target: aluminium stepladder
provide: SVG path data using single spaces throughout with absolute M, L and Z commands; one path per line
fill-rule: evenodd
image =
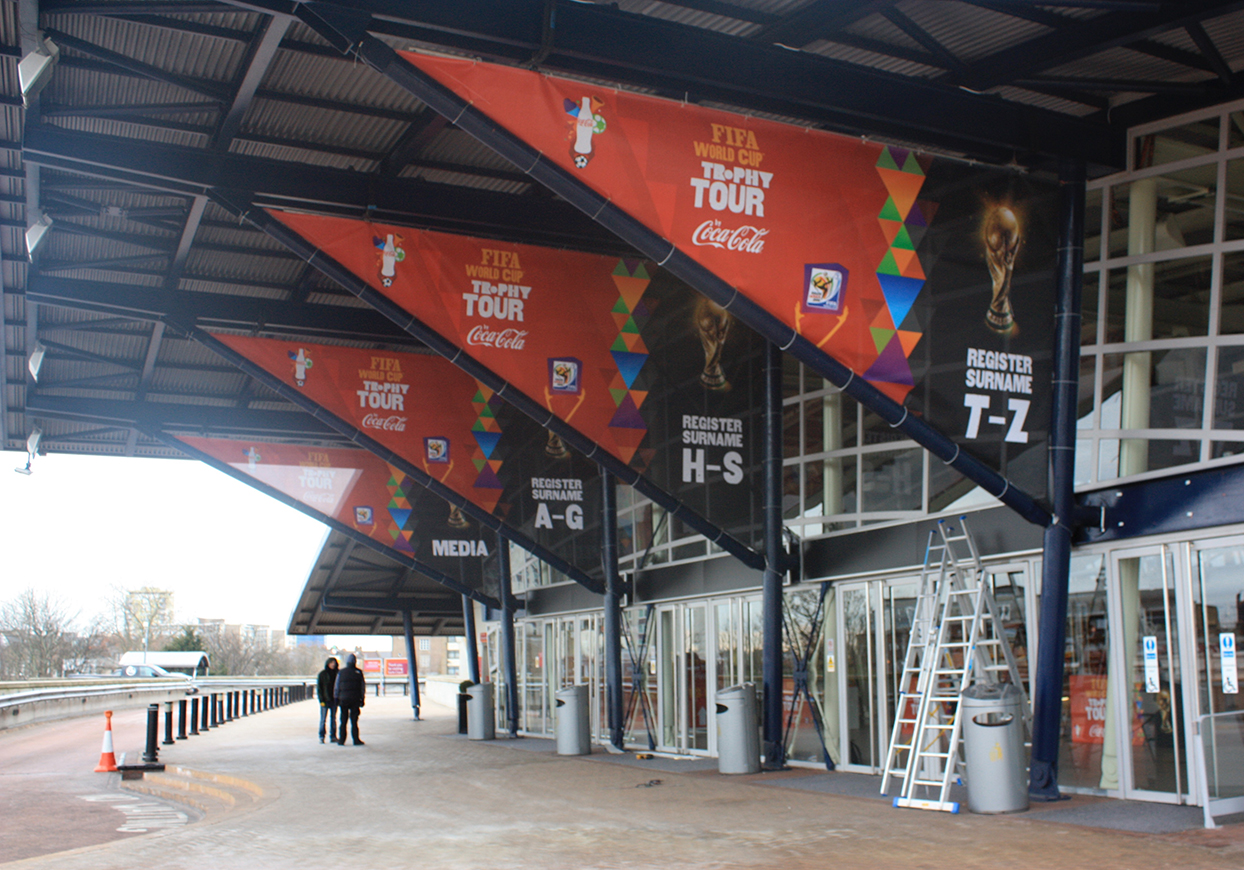
M 1023 692 L 1017 663 L 981 567 L 979 554 L 963 517 L 957 530 L 942 519 L 930 535 L 912 619 L 910 637 L 899 684 L 894 721 L 880 793 L 887 794 L 894 779 L 902 782 L 893 806 L 957 812 L 960 805 L 948 799 L 951 786 L 960 779 L 962 765 L 959 747 L 962 731 L 959 705 L 963 691 L 974 681 L 993 683 L 1006 678 Z M 1026 731 L 1030 733 L 1030 713 L 1026 694 L 1023 703 Z

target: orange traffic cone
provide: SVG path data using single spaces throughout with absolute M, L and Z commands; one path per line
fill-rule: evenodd
M 113 739 L 111 721 L 113 711 L 105 711 L 106 725 L 102 745 L 100 761 L 94 772 L 113 772 L 118 770 L 113 747 Z

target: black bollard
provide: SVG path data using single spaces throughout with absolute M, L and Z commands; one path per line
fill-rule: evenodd
M 163 741 L 163 745 L 173 745 L 175 741 L 173 737 L 173 701 L 166 702 L 165 717 L 165 736 Z
M 190 729 L 189 734 L 192 736 L 197 736 L 199 732 L 199 699 L 197 696 L 190 699 Z
M 239 692 L 240 714 L 242 717 L 248 716 L 248 706 L 249 690 L 243 690 Z
M 142 758 L 145 763 L 158 763 L 159 704 L 152 704 L 148 707 L 147 716 L 146 748 Z
M 226 722 L 234 720 L 234 693 L 230 691 L 225 693 L 224 701 L 225 705 L 225 720 Z
M 210 730 L 210 694 L 202 697 L 201 702 L 201 730 L 205 732 Z
M 178 730 L 176 739 L 181 740 L 187 739 L 187 731 L 186 733 L 188 701 L 184 699 L 178 700 Z
M 210 706 L 210 727 L 219 727 L 220 722 L 218 716 L 219 699 L 217 693 L 212 693 L 210 696 L 209 708 Z

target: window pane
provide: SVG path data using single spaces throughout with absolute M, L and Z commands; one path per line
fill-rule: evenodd
M 1208 334 L 1210 291 L 1212 276 L 1212 257 L 1202 256 L 1110 270 L 1106 322 L 1106 342 L 1138 341 L 1176 337 L 1203 336 Z M 1150 329 L 1126 322 L 1128 305 L 1141 307 L 1136 313 L 1142 322 L 1151 310 L 1152 325 Z
M 1227 181 L 1227 202 L 1225 211 L 1224 234 L 1224 240 L 1233 240 L 1244 238 L 1244 157 L 1227 161 L 1226 167 Z
M 1094 402 L 1095 376 L 1097 360 L 1095 356 L 1082 356 L 1080 360 L 1080 370 L 1078 384 L 1076 429 L 1092 429 L 1095 421 L 1093 416 Z
M 799 517 L 801 512 L 800 481 L 800 467 L 796 465 L 789 465 L 783 468 L 783 516 L 786 520 Z
M 1244 429 L 1244 360 L 1244 347 L 1219 347 L 1213 428 L 1235 430 Z
M 1195 121 L 1134 139 L 1134 168 L 1141 169 L 1217 152 L 1218 144 L 1219 118 L 1215 116 Z
M 1227 126 L 1228 130 L 1227 145 L 1227 149 L 1233 149 L 1239 147 L 1244 146 L 1244 111 L 1237 111 L 1230 113 L 1227 117 Z
M 1101 228 L 1102 206 L 1105 191 L 1101 188 L 1087 191 L 1086 196 L 1084 222 L 1085 231 L 1084 250 L 1084 262 L 1092 262 L 1101 258 Z
M 1103 356 L 1103 399 L 1099 427 L 1103 429 L 1118 428 L 1134 429 L 1157 428 L 1201 428 L 1204 398 L 1206 354 L 1205 348 L 1180 349 L 1122 354 L 1107 354 Z M 1122 395 L 1126 368 L 1144 366 L 1149 369 L 1149 376 L 1133 398 Z
M 862 469 L 863 510 L 867 512 L 882 511 L 916 511 L 922 508 L 923 450 L 917 448 L 866 454 L 861 457 Z
M 1221 294 L 1222 300 L 1219 330 L 1221 334 L 1244 334 L 1244 252 L 1223 253 L 1222 259 L 1223 265 L 1221 280 Z M 1240 225 L 1244 230 L 1244 222 Z
M 1109 251 L 1112 256 L 1138 255 L 1158 251 L 1165 251 L 1213 241 L 1213 216 L 1216 192 L 1216 164 L 1211 163 L 1160 176 L 1122 184 L 1111 189 L 1111 201 Z M 1131 229 L 1150 226 L 1149 232 L 1134 236 Z
M 1095 345 L 1098 341 L 1099 308 L 1101 273 L 1091 273 L 1084 276 L 1082 288 L 1081 319 L 1081 346 Z

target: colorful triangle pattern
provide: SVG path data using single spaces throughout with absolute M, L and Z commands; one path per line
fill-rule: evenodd
M 495 509 L 503 488 L 497 473 L 503 461 L 492 457 L 501 437 L 501 429 L 495 415 L 495 409 L 501 400 L 493 395 L 493 391 L 477 381 L 477 392 L 472 401 L 476 414 L 476 420 L 472 427 L 472 432 L 476 445 L 471 458 L 478 475 L 473 484 L 478 502 L 491 511 Z M 490 492 L 478 492 L 485 489 Z
M 646 423 L 638 410 L 647 395 L 647 391 L 633 389 L 649 355 L 640 333 L 642 324 L 650 314 L 649 308 L 643 304 L 642 298 L 651 280 L 647 265 L 642 262 L 620 260 L 614 268 L 612 276 L 620 297 L 611 312 L 620 333 L 609 349 L 617 372 L 603 372 L 609 384 L 609 391 L 617 409 L 609 424 L 610 434 L 621 457 L 629 464 L 647 432 Z
M 888 194 L 878 218 L 889 247 L 875 271 L 885 300 L 888 316 L 883 318 L 879 312 L 870 329 L 879 355 L 863 376 L 892 395 L 903 395 L 914 383 L 909 358 L 921 336 L 920 332 L 910 329 L 895 330 L 898 325 L 915 325 L 905 322 L 925 283 L 925 275 L 916 251 L 927 227 L 928 203 L 917 202 L 925 178 L 924 169 L 913 151 L 887 145 L 883 148 L 875 167 Z

